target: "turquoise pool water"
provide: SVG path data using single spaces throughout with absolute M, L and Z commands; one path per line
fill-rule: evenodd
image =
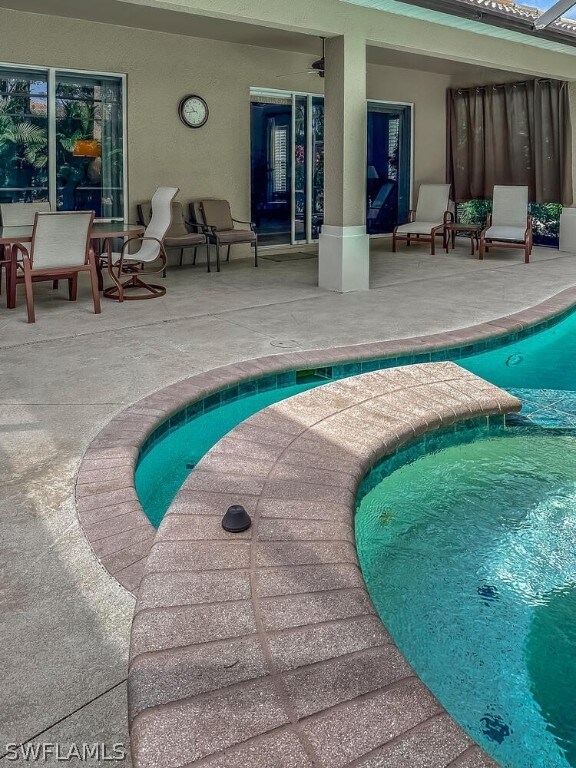
M 361 499 L 356 520 L 359 553 L 368 587 L 379 612 L 406 656 L 446 707 L 482 746 L 507 768 L 576 768 L 576 675 L 571 661 L 576 649 L 576 433 L 566 428 L 576 426 L 576 319 L 576 313 L 532 336 L 513 339 L 498 348 L 474 354 L 472 348 L 435 353 L 431 359 L 452 359 L 486 379 L 519 395 L 525 404 L 518 422 L 565 428 L 545 431 L 522 426 L 476 442 L 435 451 L 393 472 Z M 336 366 L 317 375 L 283 374 L 274 381 L 251 382 L 208 399 L 196 413 L 196 406 L 163 428 L 143 453 L 136 471 L 136 488 L 145 511 L 157 527 L 186 477 L 203 455 L 231 429 L 264 407 L 331 380 L 382 367 L 427 361 L 421 357 Z
M 193 467 L 226 433 L 258 411 L 274 403 L 323 383 L 325 380 L 318 379 L 262 392 L 222 405 L 215 409 L 199 415 L 163 437 L 161 441 L 139 461 L 136 471 L 135 480 L 137 492 L 144 510 L 154 526 L 158 527 L 172 501 Z
M 498 349 L 461 358 L 457 362 L 478 375 L 501 387 L 509 389 L 519 388 L 565 390 L 576 390 L 576 312 L 564 320 L 548 329 L 518 341 L 513 341 Z
M 576 768 L 576 432 L 513 428 L 494 436 L 432 452 L 394 471 L 360 498 L 355 523 L 359 556 L 366 584 L 381 618 L 416 671 L 454 717 L 499 763 L 507 768 Z
M 346 373 L 347 366 L 337 367 L 314 380 L 306 379 L 289 385 L 254 393 L 219 406 L 208 412 L 200 415 L 167 434 L 140 459 L 135 476 L 136 488 L 144 510 L 153 524 L 158 526 L 172 501 L 192 468 L 209 449 L 229 431 L 253 414 L 273 403 L 326 382 L 332 374 L 335 379 L 359 373 L 362 368 L 359 364 Z M 537 414 L 536 423 L 544 423 L 547 417 L 552 425 L 557 414 L 556 402 L 560 399 L 558 394 L 552 395 L 549 390 L 576 390 L 576 369 L 569 361 L 576 359 L 576 312 L 550 328 L 534 335 L 490 351 L 461 357 L 460 351 L 448 350 L 445 355 L 435 354 L 433 359 L 454 359 L 460 364 L 497 385 L 516 391 L 522 388 L 531 388 L 527 409 Z M 565 410 L 572 414 L 576 425 L 576 394 L 570 402 L 565 396 L 560 419 L 565 422 Z M 393 361 L 394 365 L 411 363 L 411 359 Z M 525 397 L 525 392 L 518 392 L 519 396 Z M 379 367 L 386 367 L 386 360 Z

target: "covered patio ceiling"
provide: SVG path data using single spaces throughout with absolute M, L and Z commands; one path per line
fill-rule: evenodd
M 163 8 L 141 5 L 137 7 L 123 0 L 98 0 L 97 4 L 89 0 L 0 0 L 0 7 L 19 11 L 78 19 L 200 38 L 210 39 L 252 46 L 303 53 L 316 58 L 321 54 L 321 43 L 318 36 L 312 32 L 308 34 L 235 21 Z M 523 73 L 477 65 L 449 58 L 423 55 L 409 50 L 402 50 L 367 44 L 367 60 L 368 64 L 424 71 L 452 76 L 456 85 L 479 84 L 508 81 L 523 77 Z M 313 79 L 313 85 L 317 87 L 317 80 Z

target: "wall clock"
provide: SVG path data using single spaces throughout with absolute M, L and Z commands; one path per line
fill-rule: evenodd
M 200 128 L 208 121 L 209 110 L 207 104 L 204 99 L 196 95 L 186 95 L 180 102 L 178 110 L 179 116 L 184 125 L 191 128 Z

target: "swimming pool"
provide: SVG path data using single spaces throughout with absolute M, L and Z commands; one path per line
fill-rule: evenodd
M 229 397 L 223 397 L 181 420 L 179 426 L 165 431 L 153 444 L 142 451 L 135 474 L 136 489 L 144 511 L 155 527 L 159 525 L 170 504 L 193 467 L 208 450 L 230 430 L 256 412 L 276 402 L 331 380 L 379 368 L 435 360 L 455 360 L 464 367 L 497 385 L 509 389 L 526 401 L 525 412 L 532 414 L 536 423 L 553 425 L 573 415 L 576 426 L 576 393 L 571 399 L 567 390 L 576 390 L 576 369 L 569 363 L 576 358 L 576 313 L 572 313 L 557 322 L 549 321 L 540 333 L 512 334 L 507 341 L 479 343 L 478 348 L 495 347 L 487 351 L 477 352 L 468 348 L 447 350 L 443 352 L 330 367 L 319 371 L 285 374 L 272 384 L 251 382 L 243 390 L 236 387 Z
M 395 469 L 401 459 L 387 460 L 366 479 L 360 492 L 355 523 L 357 548 L 364 578 L 378 612 L 399 647 L 419 675 L 455 719 L 505 768 L 574 768 L 576 764 L 576 666 L 574 662 L 576 644 L 576 431 L 521 428 L 501 429 L 470 442 L 462 432 L 441 439 L 436 450 Z

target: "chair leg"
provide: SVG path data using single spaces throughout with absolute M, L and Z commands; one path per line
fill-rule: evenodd
M 59 281 L 57 280 L 53 280 L 52 283 L 52 289 L 54 290 L 58 289 L 59 285 Z
M 483 260 L 484 258 L 485 245 L 485 241 L 483 237 L 481 237 L 479 243 L 479 254 L 478 256 L 479 260 Z
M 28 323 L 35 323 L 35 317 L 33 293 L 31 270 L 30 263 L 27 258 L 24 263 L 24 273 L 25 295 L 27 310 L 27 315 Z
M 254 242 L 254 266 L 258 268 L 258 244 L 256 239 Z
M 76 301 L 77 297 L 78 273 L 75 273 L 72 277 L 68 279 L 68 283 L 69 301 Z
M 230 251 L 231 247 L 232 246 L 228 245 L 227 250 L 227 256 L 226 261 L 229 262 L 230 260 Z
M 435 255 L 435 238 L 436 234 L 434 230 L 431 233 L 431 255 Z
M 180 252 L 179 266 L 182 267 L 184 251 L 183 247 L 182 249 L 181 247 Z
M 197 247 L 194 247 L 193 252 L 193 265 L 197 264 L 196 263 L 197 253 Z
M 95 314 L 100 314 L 101 310 L 99 286 L 95 257 L 89 257 L 90 271 L 91 284 Z
M 210 257 L 210 243 L 208 242 L 206 243 L 207 261 L 207 272 L 209 273 L 211 272 Z
M 216 260 L 217 272 L 220 272 L 221 270 L 220 248 L 220 247 L 219 243 L 216 246 Z
M 525 263 L 528 264 L 530 259 L 530 247 L 529 242 L 526 242 L 525 247 Z

